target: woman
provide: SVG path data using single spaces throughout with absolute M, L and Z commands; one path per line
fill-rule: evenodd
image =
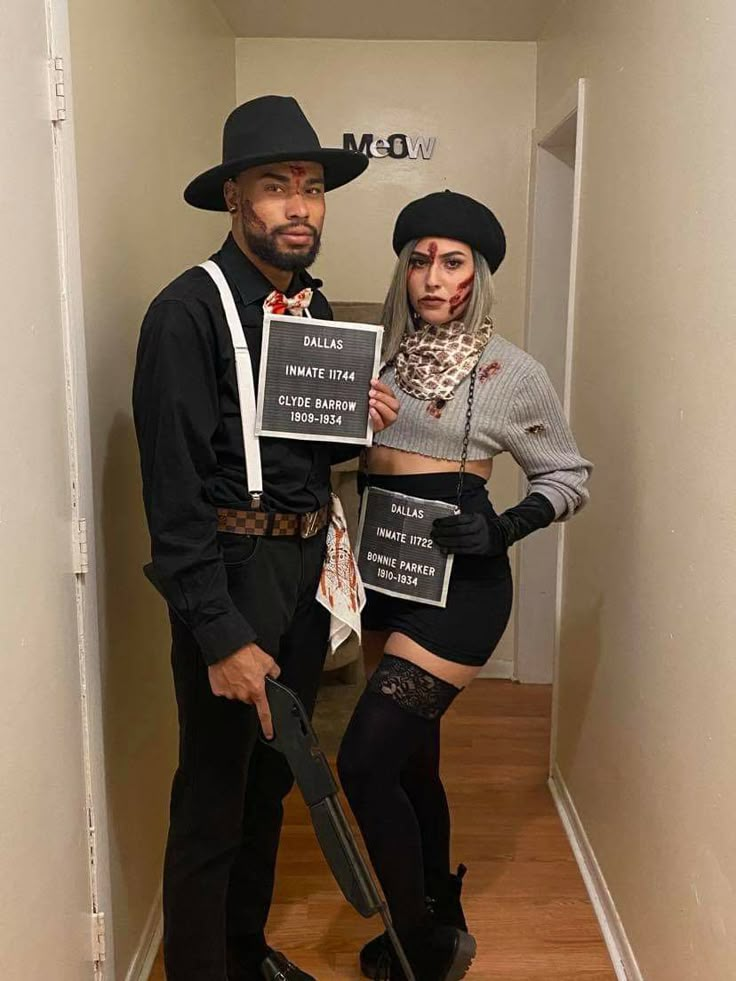
M 476 951 L 459 903 L 463 866 L 455 876 L 450 873 L 450 814 L 439 771 L 440 721 L 452 702 L 489 659 L 506 629 L 512 605 L 512 584 L 507 548 L 531 532 L 572 516 L 587 502 L 586 482 L 592 466 L 580 456 L 546 372 L 532 357 L 495 333 L 490 316 L 494 293 L 492 277 L 505 255 L 505 237 L 498 220 L 483 204 L 447 190 L 410 203 L 399 215 L 392 240 L 398 261 L 384 307 L 386 381 L 400 400 L 399 418 L 393 427 L 377 434 L 367 456 L 363 483 L 417 497 L 458 504 L 460 513 L 434 521 L 433 543 L 455 556 L 446 606 L 441 608 L 370 591 L 364 615 L 364 649 L 369 680 L 345 734 L 338 760 L 340 777 L 418 981 L 454 981 L 464 976 Z M 527 476 L 530 491 L 521 503 L 497 516 L 485 493 L 494 455 L 508 450 Z M 404 975 L 383 936 L 365 946 L 360 964 L 368 977 L 403 979 Z

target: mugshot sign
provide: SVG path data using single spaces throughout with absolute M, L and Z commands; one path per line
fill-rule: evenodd
M 456 513 L 456 508 L 450 504 L 422 499 L 371 487 L 363 495 L 360 523 L 355 549 L 358 566 L 365 587 L 394 596 L 441 607 L 445 606 L 454 556 L 443 553 L 431 540 L 431 529 L 435 519 Z
M 369 414 L 369 391 L 371 379 L 378 375 L 383 328 L 370 325 L 268 314 L 264 317 L 263 342 L 257 404 L 256 435 L 355 443 L 369 445 L 372 438 L 372 427 Z

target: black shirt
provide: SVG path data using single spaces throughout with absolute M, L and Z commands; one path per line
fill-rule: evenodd
M 144 502 L 152 541 L 152 562 L 145 571 L 175 612 L 192 630 L 207 662 L 211 664 L 258 638 L 230 597 L 217 530 L 216 507 L 249 509 L 234 352 L 217 287 L 205 271 L 196 266 L 180 275 L 156 297 L 144 318 L 138 348 L 133 391 L 133 409 L 141 460 Z M 330 465 L 356 456 L 358 446 L 261 437 L 264 510 L 305 514 L 327 504 L 330 491 Z M 274 288 L 229 236 L 220 251 L 212 257 L 221 267 L 232 289 L 252 361 L 256 389 L 260 362 L 264 300 Z M 309 310 L 315 318 L 332 319 L 331 307 L 319 289 L 322 283 L 302 271 L 295 274 L 286 293 L 290 296 L 308 286 L 315 290 Z

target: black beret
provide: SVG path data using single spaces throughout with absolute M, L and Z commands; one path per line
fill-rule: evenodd
M 472 247 L 485 257 L 492 273 L 496 272 L 506 254 L 506 241 L 502 226 L 492 212 L 486 206 L 470 197 L 450 190 L 428 194 L 408 204 L 399 214 L 393 233 L 393 248 L 397 255 L 409 241 L 432 236 L 451 239 L 462 242 Z

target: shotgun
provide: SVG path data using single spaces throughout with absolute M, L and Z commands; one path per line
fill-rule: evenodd
M 266 743 L 284 755 L 291 769 L 298 787 L 308 807 L 317 839 L 331 872 L 346 900 L 365 918 L 380 914 L 407 981 L 416 980 L 391 921 L 386 904 L 379 894 L 373 877 L 361 854 L 338 797 L 338 786 L 302 703 L 293 691 L 272 678 L 266 678 L 266 691 L 274 727 L 274 738 Z

